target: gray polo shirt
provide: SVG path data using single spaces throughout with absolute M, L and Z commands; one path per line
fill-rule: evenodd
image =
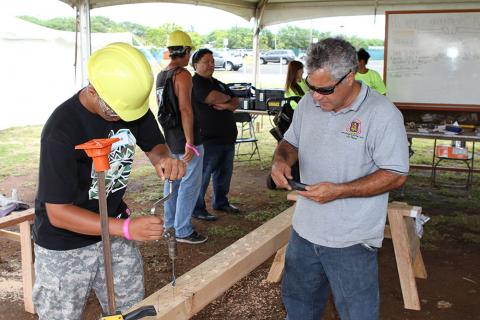
M 337 112 L 327 112 L 318 107 L 310 94 L 306 94 L 300 102 L 295 112 L 292 124 L 283 138 L 298 149 L 301 181 L 307 184 L 315 184 L 321 182 L 346 183 L 366 176 L 380 169 L 384 169 L 403 175 L 408 175 L 409 165 L 408 144 L 402 114 L 386 97 L 362 84 L 361 90 L 352 105 Z M 388 201 L 388 192 L 376 196 L 339 199 L 323 204 L 302 197 L 298 199 L 293 219 L 293 228 L 304 238 L 313 243 L 324 246 L 339 248 L 364 243 L 381 248 L 383 237 Z

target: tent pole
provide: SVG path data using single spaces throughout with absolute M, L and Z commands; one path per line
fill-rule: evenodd
M 259 69 L 259 53 L 260 33 L 263 27 L 261 23 L 266 5 L 269 0 L 265 0 L 260 2 L 255 11 L 254 28 L 253 42 L 254 58 L 253 82 L 253 86 L 257 86 L 258 77 Z
M 88 85 L 87 64 L 88 59 L 91 54 L 91 44 L 90 21 L 90 7 L 89 0 L 77 0 L 76 7 L 78 12 L 77 16 L 79 28 L 79 43 L 77 46 L 77 55 L 79 59 L 76 66 L 77 70 L 76 74 L 79 75 L 80 79 L 75 79 L 77 89 L 83 88 L 84 86 Z

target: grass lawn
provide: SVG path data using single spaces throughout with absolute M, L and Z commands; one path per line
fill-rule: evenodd
M 20 176 L 18 175 L 30 174 L 29 170 L 37 170 L 38 166 L 41 126 L 27 126 L 0 130 L 0 178 L 11 175 Z M 268 116 L 259 116 L 256 120 L 255 125 L 258 130 L 256 134 L 259 141 L 259 147 L 262 160 L 261 165 L 265 168 L 270 167 L 273 153 L 276 146 L 276 141 L 269 132 L 272 126 L 271 122 L 272 118 Z M 431 164 L 432 160 L 433 140 L 427 139 L 420 139 L 414 138 L 413 145 L 415 152 L 411 159 L 411 164 Z M 148 166 L 145 168 L 137 168 L 133 174 L 146 175 L 150 173 Z M 480 168 L 480 154 L 477 150 L 474 167 Z M 441 174 L 449 178 L 454 178 L 461 175 L 454 173 L 442 173 Z M 248 151 L 249 146 L 243 145 L 240 152 Z M 436 144 L 448 144 L 450 141 L 442 141 L 438 140 Z M 248 164 L 244 163 L 241 165 L 258 165 L 258 163 L 252 162 Z M 467 143 L 469 150 L 472 150 L 472 143 Z M 145 169 L 147 173 L 143 172 Z
M 480 206 L 480 190 L 478 186 L 478 176 L 474 174 L 472 189 L 468 193 L 463 189 L 444 187 L 432 188 L 430 184 L 430 170 L 412 170 L 403 194 L 400 190 L 392 192 L 392 199 L 405 201 L 411 204 L 427 208 L 426 214 L 435 213 L 435 218 L 428 224 L 436 228 L 428 228 L 425 243 L 447 237 L 453 237 L 457 240 L 476 243 L 480 243 L 480 216 L 474 214 Z M 0 181 L 9 176 L 25 176 L 36 174 L 38 169 L 40 136 L 42 127 L 38 126 L 31 126 L 0 130 Z M 260 116 L 256 120 L 257 135 L 262 161 L 236 162 L 236 173 L 261 166 L 266 176 L 271 165 L 272 157 L 276 145 L 276 141 L 269 132 L 271 125 L 269 116 Z M 159 181 L 151 165 L 147 161 L 135 165 L 131 178 L 137 181 L 141 181 L 142 191 L 134 194 L 130 199 L 137 203 L 151 202 L 158 198 Z M 411 164 L 431 164 L 432 158 L 433 140 L 421 139 L 414 139 L 413 145 L 415 153 L 411 160 Z M 446 172 L 441 171 L 437 179 L 441 183 L 464 183 L 466 173 Z M 248 214 L 245 218 L 254 221 L 266 221 L 280 212 L 277 207 Z M 267 189 L 263 185 L 258 187 L 270 194 L 271 200 L 277 204 L 282 202 L 278 194 Z M 219 230 L 210 231 L 216 233 L 229 232 L 242 233 L 242 230 Z M 476 153 L 475 167 L 480 169 L 480 154 Z M 243 145 L 241 151 L 247 151 L 248 145 Z M 453 232 L 460 227 L 461 232 Z

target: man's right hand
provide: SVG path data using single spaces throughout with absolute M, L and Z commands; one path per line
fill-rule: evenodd
M 143 241 L 160 240 L 162 237 L 164 229 L 163 225 L 163 221 L 160 217 L 154 216 L 143 216 L 131 219 L 129 226 L 129 233 L 133 240 L 139 241 Z
M 275 183 L 278 188 L 283 188 L 288 190 L 292 190 L 291 186 L 288 183 L 287 177 L 289 179 L 293 179 L 292 175 L 291 174 L 291 168 L 287 163 L 279 161 L 274 161 L 273 165 L 272 166 L 271 176 Z
M 165 180 L 171 180 L 171 181 L 180 179 L 185 175 L 186 171 L 186 164 L 184 161 L 172 158 L 168 156 L 160 160 L 155 166 L 156 171 L 158 176 Z

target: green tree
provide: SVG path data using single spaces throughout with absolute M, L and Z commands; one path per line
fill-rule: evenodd
M 75 31 L 75 19 L 73 18 L 54 18 L 47 20 L 42 20 L 35 17 L 27 16 L 20 16 L 18 17 L 22 19 L 39 25 L 57 30 L 68 31 Z
M 225 38 L 228 38 L 228 31 L 226 30 L 216 30 L 211 32 L 207 35 L 205 39 L 207 44 L 214 48 L 223 48 L 223 42 Z
M 260 42 L 259 47 L 260 45 L 260 50 L 269 50 L 275 47 L 275 37 L 273 33 L 268 29 L 263 29 L 260 34 Z
M 91 18 L 91 28 L 92 32 L 99 32 L 103 33 L 114 32 L 123 32 L 128 31 L 116 22 L 106 17 L 100 16 L 95 16 Z
M 313 30 L 312 33 L 312 41 L 314 38 L 317 39 L 319 41 L 321 40 L 332 36 L 330 32 L 321 32 L 317 30 Z
M 371 39 L 359 38 L 355 36 L 350 36 L 352 37 L 345 37 L 345 39 L 351 43 L 354 47 L 358 49 L 363 48 L 367 49 L 370 46 L 383 46 L 384 44 L 384 40 L 380 39 Z
M 311 41 L 310 34 L 311 36 L 310 29 L 307 29 L 289 25 L 280 29 L 277 35 L 276 44 L 277 44 L 276 48 L 289 49 L 297 48 L 306 49 L 309 45 Z
M 166 23 L 156 28 L 147 28 L 144 35 L 143 40 L 145 43 L 145 45 L 150 45 L 158 47 L 166 47 L 167 38 L 170 33 L 175 30 L 182 30 L 182 28 L 174 23 Z
M 248 28 L 238 27 L 233 27 L 228 30 L 227 35 L 228 41 L 229 39 L 228 47 L 232 49 L 247 48 L 251 48 L 252 46 L 252 29 Z
M 188 33 L 192 40 L 194 47 L 197 49 L 201 48 L 204 44 L 205 43 L 204 39 L 205 37 L 201 35 L 197 32 L 193 31 L 189 32 Z
M 129 31 L 135 35 L 141 38 L 143 38 L 146 32 L 147 29 L 148 28 L 142 25 L 130 22 L 121 22 L 120 25 L 124 30 Z

